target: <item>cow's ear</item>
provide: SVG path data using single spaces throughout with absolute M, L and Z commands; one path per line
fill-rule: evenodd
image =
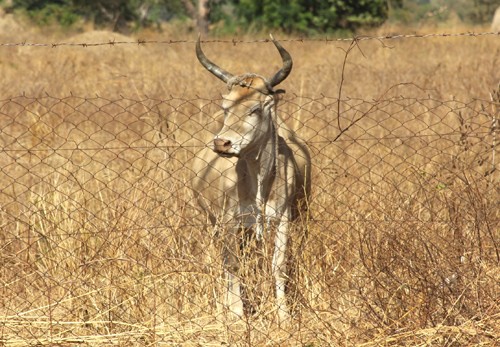
M 277 101 L 281 101 L 284 98 L 285 92 L 286 91 L 282 89 L 278 89 L 277 91 L 276 89 L 274 96 L 275 94 L 275 98 Z

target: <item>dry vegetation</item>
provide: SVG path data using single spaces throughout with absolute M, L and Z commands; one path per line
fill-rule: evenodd
M 498 36 L 362 41 L 348 54 L 340 103 L 337 99 L 343 63 L 350 42 L 285 42 L 294 59 L 294 70 L 283 86 L 287 91 L 281 110 L 285 118 L 309 144 L 314 157 L 312 219 L 302 221 L 303 231 L 294 231 L 291 258 L 294 265 L 290 298 L 295 314 L 289 325 L 276 325 L 268 262 L 253 275 L 259 311 L 244 321 L 228 322 L 220 308 L 223 281 L 219 242 L 201 214 L 193 206 L 188 184 L 192 155 L 203 143 L 205 130 L 216 128 L 211 116 L 217 109 L 224 86 L 196 63 L 193 43 L 125 45 L 94 47 L 0 47 L 0 221 L 0 346 L 45 345 L 299 345 L 308 346 L 349 345 L 370 346 L 388 345 L 437 346 L 494 345 L 500 338 L 500 263 L 498 122 L 498 93 L 500 48 Z M 206 44 L 206 54 L 233 73 L 252 71 L 268 75 L 279 67 L 279 59 L 271 43 L 219 44 Z M 136 40 L 111 33 L 89 32 L 69 38 L 19 30 L 18 37 L 0 33 L 1 42 L 99 42 Z M 146 39 L 169 40 L 169 35 L 145 35 Z M 193 33 L 179 37 L 193 40 Z

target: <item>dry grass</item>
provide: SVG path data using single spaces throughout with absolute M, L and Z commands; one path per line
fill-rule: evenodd
M 294 319 L 287 325 L 277 325 L 273 304 L 268 259 L 255 275 L 259 313 L 242 321 L 229 322 L 220 307 L 223 286 L 220 244 L 192 202 L 189 188 L 190 160 L 203 141 L 205 130 L 218 127 L 210 117 L 217 109 L 224 87 L 195 62 L 193 44 L 121 45 L 113 47 L 0 47 L 1 100 L 0 105 L 0 222 L 0 291 L 0 346 L 36 345 L 290 345 L 431 346 L 494 345 L 499 339 L 499 245 L 498 130 L 491 129 L 493 117 L 498 117 L 498 102 L 487 101 L 500 80 L 498 36 L 473 38 L 443 38 L 361 42 L 348 56 L 341 104 L 336 100 L 347 43 L 291 42 L 285 44 L 294 58 L 294 71 L 283 86 L 288 91 L 281 109 L 286 119 L 308 143 L 314 156 L 312 219 L 303 222 L 306 233 L 293 233 L 292 256 L 294 266 L 292 300 Z M 272 44 L 206 44 L 207 55 L 234 73 L 253 71 L 269 76 L 280 64 Z M 71 38 L 19 32 L 19 41 L 57 42 L 104 42 L 123 39 L 112 33 L 92 32 Z M 361 119 L 333 142 L 337 135 L 357 119 Z M 193 34 L 178 33 L 178 38 L 193 39 Z M 12 41 L 12 36 L 0 35 L 3 42 Z

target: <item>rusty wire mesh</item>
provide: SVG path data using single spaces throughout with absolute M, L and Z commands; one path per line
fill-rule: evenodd
M 241 321 L 228 320 L 220 309 L 224 280 L 220 244 L 204 214 L 195 205 L 190 185 L 192 159 L 221 124 L 213 117 L 222 101 L 194 98 L 149 99 L 18 96 L 0 101 L 0 192 L 1 248 L 0 343 L 5 346 L 47 344 L 193 345 L 226 344 L 263 345 L 334 345 L 351 341 L 381 343 L 385 332 L 393 333 L 392 344 L 429 340 L 432 331 L 440 331 L 439 339 L 454 338 L 460 343 L 491 342 L 499 336 L 494 327 L 498 322 L 499 208 L 497 114 L 498 103 L 486 100 L 441 100 L 413 90 L 410 98 L 395 91 L 378 100 L 347 99 L 286 95 L 278 108 L 283 118 L 309 146 L 312 156 L 311 217 L 291 234 L 292 289 L 289 297 L 293 319 L 287 324 L 278 324 L 273 305 L 272 278 L 266 258 L 260 272 L 253 274 L 258 310 Z

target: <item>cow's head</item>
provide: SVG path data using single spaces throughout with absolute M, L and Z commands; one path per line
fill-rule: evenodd
M 222 106 L 224 113 L 224 120 L 222 129 L 215 135 L 213 143 L 213 150 L 220 155 L 225 157 L 242 156 L 259 151 L 271 135 L 271 131 L 275 104 L 277 100 L 277 95 L 283 91 L 273 89 L 288 76 L 292 68 L 292 60 L 290 54 L 271 36 L 272 41 L 280 53 L 284 65 L 275 75 L 268 79 L 255 74 L 246 74 L 235 76 L 214 64 L 206 57 L 201 48 L 200 37 L 197 42 L 196 51 L 198 59 L 205 68 L 228 85 L 229 93 L 223 96 Z

